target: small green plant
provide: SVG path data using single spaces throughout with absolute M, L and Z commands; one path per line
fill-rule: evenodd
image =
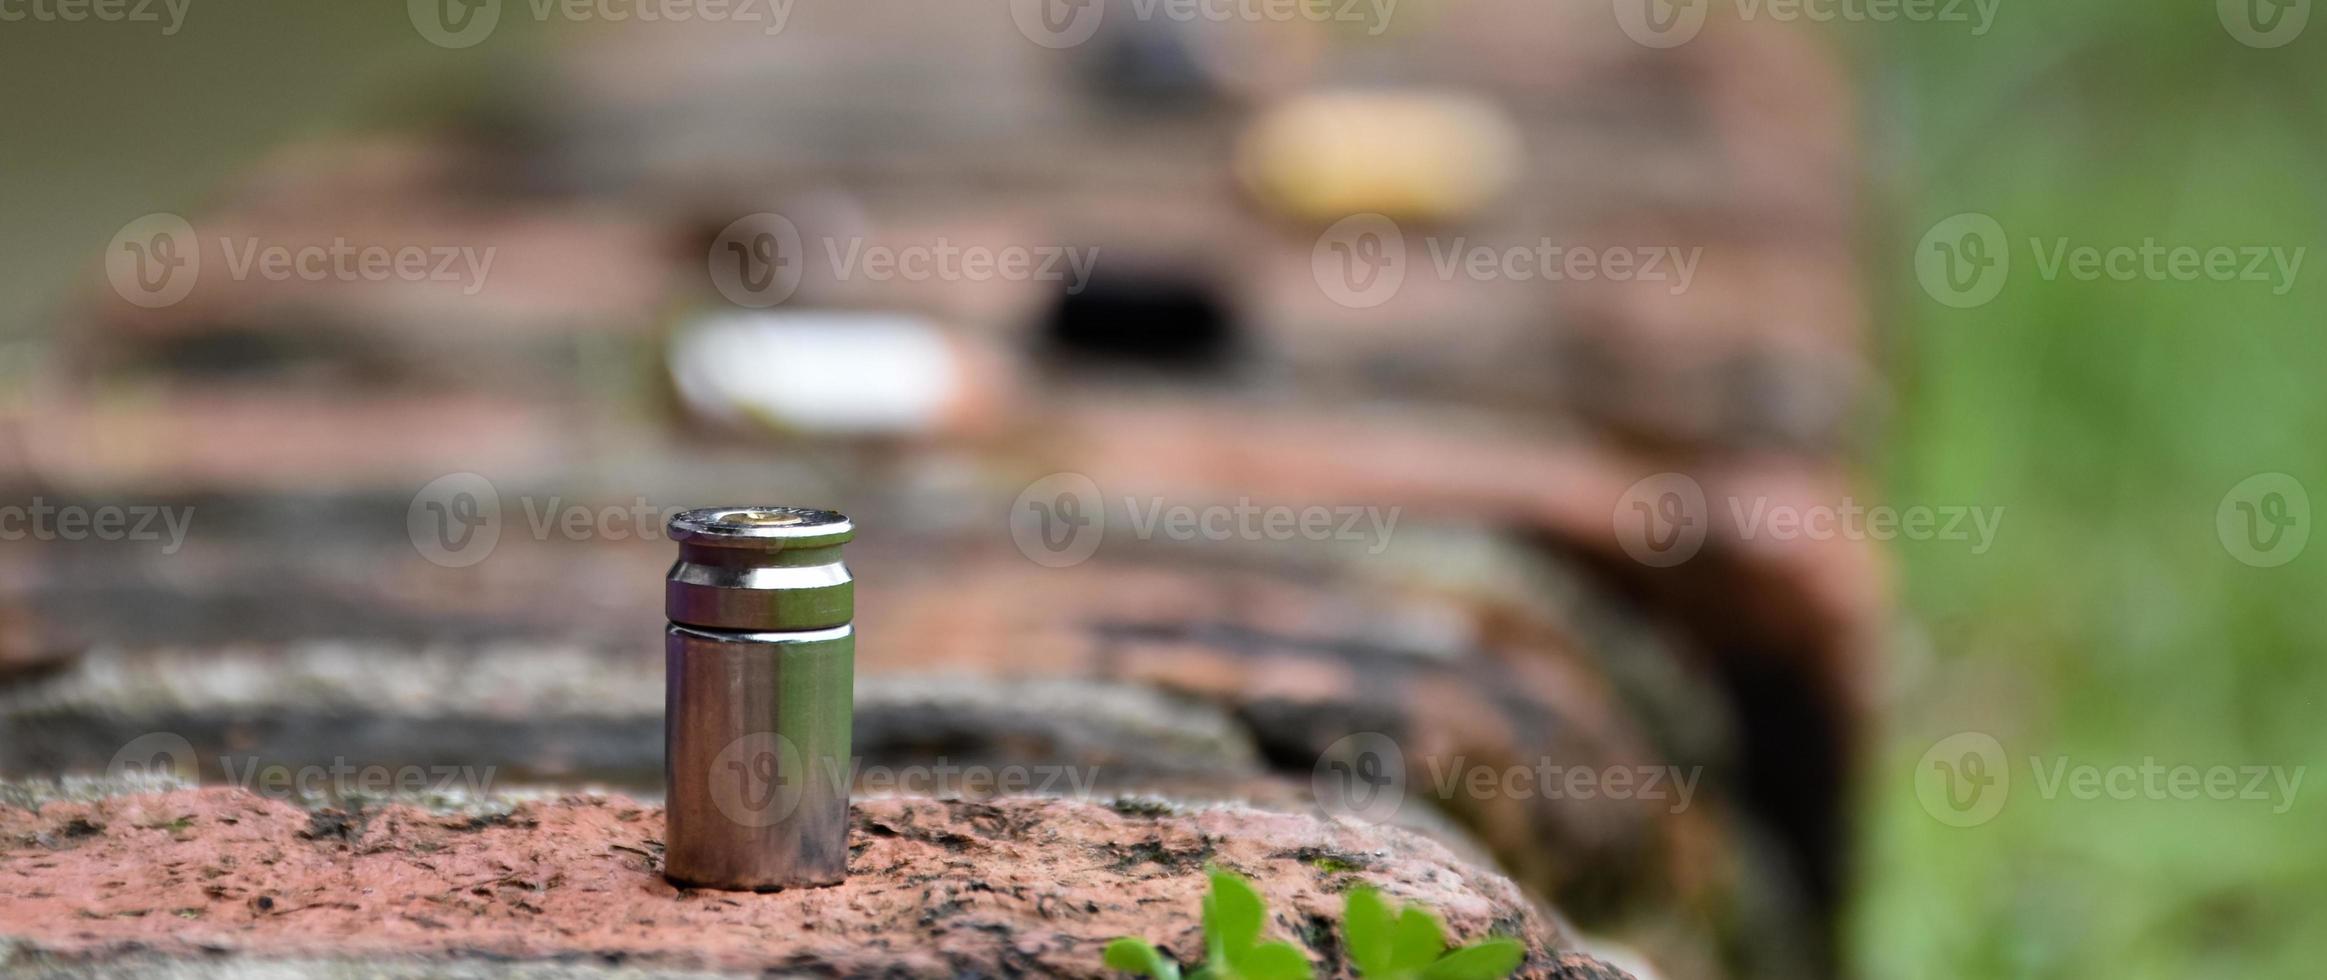
M 1515 972 L 1525 958 L 1525 947 L 1516 940 L 1497 937 L 1448 951 L 1439 918 L 1417 904 L 1394 911 L 1374 889 L 1358 886 L 1347 894 L 1343 924 L 1344 938 L 1350 960 L 1366 980 L 1499 980 Z
M 1191 975 L 1191 980 L 1308 980 L 1312 975 L 1311 965 L 1296 947 L 1283 941 L 1259 943 L 1266 905 L 1247 879 L 1216 867 L 1209 872 L 1211 889 L 1203 902 L 1202 922 L 1206 939 L 1208 962 Z M 1145 940 L 1126 936 L 1110 943 L 1103 954 L 1107 966 L 1164 980 L 1181 980 L 1178 966 Z
M 1513 973 L 1524 960 L 1525 948 L 1515 940 L 1497 937 L 1448 952 L 1439 918 L 1417 905 L 1394 911 L 1373 888 L 1351 889 L 1346 901 L 1343 928 L 1350 961 L 1366 980 L 1498 980 Z M 1311 964 L 1295 945 L 1281 941 L 1265 943 L 1258 941 L 1266 916 L 1264 902 L 1248 880 L 1217 867 L 1209 872 L 1211 888 L 1202 906 L 1208 960 L 1188 980 L 1304 980 L 1312 976 Z M 1103 961 L 1112 968 L 1164 980 L 1182 980 L 1178 965 L 1142 938 L 1123 937 L 1108 945 Z

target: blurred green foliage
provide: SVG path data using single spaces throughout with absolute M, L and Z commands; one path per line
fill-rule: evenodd
M 123 223 L 155 211 L 198 213 L 238 171 L 288 143 L 314 138 L 419 102 L 442 101 L 458 80 L 513 61 L 541 38 L 531 16 L 509 15 L 489 43 L 454 51 L 430 45 L 413 27 L 405 3 L 315 3 L 302 0 L 175 1 L 184 16 L 173 24 L 159 1 L 120 5 L 154 21 L 17 19 L 0 22 L 0 73 L 10 97 L 0 101 L 0 343 L 44 336 L 58 312 L 87 297 L 80 289 L 100 284 L 104 246 Z
M 1890 502 L 2005 507 L 1996 548 L 1977 557 L 1955 542 L 1903 542 L 1896 556 L 1912 620 L 1892 661 L 1892 736 L 1875 758 L 1855 945 L 1863 975 L 1889 978 L 2315 976 L 2327 947 L 2327 837 L 2320 833 L 2327 766 L 2309 775 L 2287 812 L 2263 801 L 2043 798 L 2029 765 L 2039 764 L 2305 767 L 2327 759 L 2321 697 L 2327 689 L 2327 544 L 2317 539 L 2281 567 L 2249 567 L 2216 536 L 2215 514 L 2227 491 L 2256 473 L 2288 473 L 2327 507 L 2327 234 L 2327 184 L 2327 17 L 2316 16 L 2294 43 L 2268 51 L 2239 43 L 2211 3 L 2080 2 L 2005 4 L 1987 36 L 1940 24 L 1836 25 L 1861 62 L 1877 222 L 1868 252 L 1894 397 L 1878 439 L 1879 474 Z M 2305 265 L 2283 296 L 2267 283 L 2045 278 L 2030 242 L 2306 248 Z M 1961 310 L 1936 302 L 1917 281 L 1912 253 L 1935 222 L 1967 210 L 1993 216 L 2012 240 L 2009 279 L 1991 303 Z M 2012 764 L 2008 803 L 1992 822 L 1959 829 L 1934 819 L 1917 800 L 1916 769 L 1937 740 L 1964 730 L 1995 735 Z

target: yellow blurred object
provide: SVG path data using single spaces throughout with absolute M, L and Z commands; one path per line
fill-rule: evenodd
M 1455 93 L 1381 92 L 1335 92 L 1302 96 L 1266 113 L 1243 138 L 1238 169 L 1247 188 L 1266 205 L 1295 218 L 1324 224 L 1353 214 L 1380 213 L 1393 218 L 1435 222 L 1452 221 L 1471 215 L 1508 188 L 1518 170 L 1522 142 L 1514 125 L 1496 105 L 1476 97 Z

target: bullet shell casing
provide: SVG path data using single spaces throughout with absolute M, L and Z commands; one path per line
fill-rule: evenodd
M 763 506 L 690 511 L 670 524 L 681 553 L 666 582 L 666 777 L 668 790 L 665 875 L 676 882 L 699 887 L 760 890 L 839 883 L 846 873 L 853 695 L 853 583 L 839 553 L 854 529 L 839 513 Z

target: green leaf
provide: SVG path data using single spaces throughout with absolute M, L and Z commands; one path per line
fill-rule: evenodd
M 1235 972 L 1245 980 L 1309 980 L 1312 976 L 1312 964 L 1297 948 L 1286 942 L 1273 942 L 1252 948 L 1234 963 Z
M 1515 972 L 1525 959 L 1526 951 L 1521 943 L 1504 937 L 1483 941 L 1449 953 L 1423 969 L 1421 976 L 1424 980 L 1501 980 Z
M 1389 976 L 1393 968 L 1393 929 L 1391 913 L 1378 892 L 1371 888 L 1361 886 L 1351 890 L 1346 897 L 1343 925 L 1344 940 L 1351 961 L 1361 975 L 1381 980 Z
M 1228 961 L 1228 953 L 1225 947 L 1224 933 L 1218 924 L 1219 916 L 1216 912 L 1216 898 L 1208 892 L 1201 901 L 1203 930 L 1206 947 L 1206 962 L 1208 967 L 1224 967 Z
M 1109 944 L 1104 951 L 1103 960 L 1107 966 L 1121 971 L 1146 974 L 1159 980 L 1179 980 L 1179 972 L 1176 965 L 1145 940 L 1125 936 Z
M 1241 959 L 1240 954 L 1252 948 L 1258 940 L 1265 916 L 1263 900 L 1249 882 L 1232 872 L 1214 868 L 1210 873 L 1211 893 L 1206 902 L 1205 926 L 1208 940 L 1232 962 Z
M 1398 915 L 1393 934 L 1392 970 L 1415 970 L 1431 964 L 1445 949 L 1443 930 L 1437 918 L 1419 905 L 1409 905 Z
M 1158 954 L 1152 945 L 1141 939 L 1125 937 L 1111 942 L 1104 950 L 1103 961 L 1108 967 L 1128 972 L 1140 972 L 1150 970 L 1152 959 Z

